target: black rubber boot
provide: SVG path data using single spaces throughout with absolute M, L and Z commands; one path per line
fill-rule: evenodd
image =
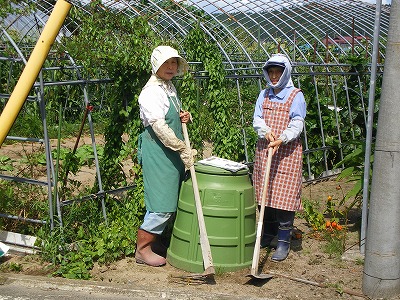
M 265 209 L 263 221 L 263 233 L 261 239 L 260 248 L 272 247 L 271 243 L 278 233 L 279 222 L 277 221 L 276 214 L 276 209 L 270 207 L 266 207 Z M 259 209 L 260 211 L 260 207 L 259 205 Z
M 277 248 L 275 252 L 271 257 L 272 261 L 278 262 L 286 259 L 289 253 L 290 249 L 291 233 L 292 233 L 294 218 L 295 213 L 290 211 L 277 210 L 277 217 L 279 221 L 278 236 L 278 243 Z

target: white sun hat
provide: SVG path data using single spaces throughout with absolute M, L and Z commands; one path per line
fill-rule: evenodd
M 153 51 L 151 56 L 152 72 L 153 74 L 157 74 L 156 73 L 162 64 L 169 59 L 175 57 L 178 59 L 178 70 L 177 75 L 181 75 L 188 71 L 189 67 L 187 61 L 178 54 L 177 50 L 169 46 L 157 46 Z

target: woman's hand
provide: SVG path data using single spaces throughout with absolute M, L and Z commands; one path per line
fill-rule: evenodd
M 273 155 L 277 152 L 279 148 L 283 141 L 280 139 L 276 139 L 275 141 L 271 141 L 268 146 L 268 147 L 272 147 L 273 149 Z
M 182 111 L 181 109 L 180 114 L 181 123 L 189 123 L 187 122 L 191 121 L 191 114 L 187 111 Z
M 275 140 L 275 135 L 272 131 L 270 132 L 265 135 L 265 139 L 270 142 L 276 141 Z

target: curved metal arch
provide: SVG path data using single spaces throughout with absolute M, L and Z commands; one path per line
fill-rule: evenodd
M 326 26 L 324 27 L 331 28 L 332 30 L 332 26 L 335 26 L 333 22 L 329 21 L 328 23 L 324 22 L 322 18 L 321 18 L 310 9 L 308 10 L 304 9 L 301 5 L 297 9 L 301 11 L 305 14 L 312 15 L 316 18 L 317 22 L 319 22 Z M 300 14 L 297 15 L 305 22 L 311 25 L 314 29 L 318 30 L 322 34 L 326 34 L 318 24 L 318 23 L 312 23 L 309 19 L 304 16 Z M 326 45 L 322 42 L 320 41 L 324 39 L 324 37 L 318 38 L 315 34 L 311 33 L 315 40 L 319 42 L 319 44 L 326 48 Z M 335 45 L 339 48 L 342 53 L 345 54 L 346 52 L 336 42 L 331 39 Z M 302 26 L 309 32 L 311 32 L 306 29 L 308 27 L 304 25 Z M 332 55 L 331 51 L 329 51 L 330 55 L 334 58 L 334 55 Z M 341 36 L 339 32 L 335 31 L 340 36 L 343 38 L 343 36 Z
M 222 46 L 220 42 L 215 38 L 213 34 L 211 34 L 210 30 L 206 28 L 202 22 L 199 22 L 199 25 L 207 34 L 218 46 L 223 54 L 224 54 L 225 58 L 227 59 L 229 64 L 233 67 L 232 61 L 231 60 L 228 54 Z M 198 20 L 189 12 L 188 13 L 194 20 Z M 174 0 L 170 0 L 172 1 Z
M 234 9 L 233 10 L 237 12 L 240 11 L 241 14 L 245 15 L 247 22 L 251 21 L 255 24 L 257 24 L 257 21 L 252 18 L 247 12 L 248 11 L 252 11 L 249 9 L 246 11 L 241 10 L 237 9 L 241 7 L 246 7 L 246 4 L 242 3 L 241 2 L 240 6 L 235 6 L 230 4 L 225 1 L 217 1 L 219 2 L 223 2 L 227 5 L 226 6 L 217 8 L 217 10 L 221 10 L 222 11 L 229 16 L 229 20 L 232 20 L 246 32 L 250 35 L 248 36 L 251 37 L 253 42 L 257 42 L 259 47 L 269 56 L 268 52 L 262 44 L 261 44 L 259 39 L 255 37 L 255 36 L 252 32 L 251 34 L 250 28 L 249 28 L 245 26 L 246 22 L 239 22 L 240 19 L 233 15 L 228 13 L 224 7 L 229 6 Z M 258 26 L 257 29 L 264 29 L 263 33 L 267 34 L 277 45 L 278 41 L 266 30 L 261 26 Z M 251 58 L 250 53 L 249 56 L 252 65 L 255 66 L 254 62 Z M 239 42 L 237 39 L 236 40 Z
M 258 11 L 256 11 L 256 14 L 262 18 L 271 25 L 275 27 L 281 34 L 281 35 L 285 36 L 287 41 L 291 42 L 293 46 L 293 48 L 298 50 L 303 59 L 308 62 L 307 58 L 299 46 L 285 33 L 280 29 L 278 28 L 280 27 L 269 20 L 263 15 Z M 305 42 L 308 43 L 307 39 L 299 32 L 296 31 Z M 287 21 L 280 18 L 281 22 L 287 26 L 290 26 Z M 285 49 L 281 49 L 286 55 L 290 58 L 289 52 L 288 54 L 285 50 Z M 323 61 L 323 57 L 318 53 L 317 52 L 318 57 Z M 283 8 L 287 8 L 287 6 L 279 4 Z M 269 32 L 267 31 L 269 30 L 265 29 L 265 33 Z M 271 7 L 271 4 L 268 4 L 269 7 Z M 297 21 L 293 20 L 295 22 L 299 24 L 300 25 Z M 311 31 L 310 33 L 312 35 L 313 35 Z M 276 41 L 276 39 L 273 40 Z M 275 10 L 278 11 L 280 10 Z
M 343 36 L 340 32 L 343 30 L 336 30 L 335 28 L 341 27 L 338 25 L 336 25 L 341 19 L 345 18 L 345 14 L 349 12 L 345 9 L 339 9 L 340 6 L 347 5 L 346 7 L 350 7 L 346 4 L 348 3 L 353 4 L 353 2 L 343 1 L 332 1 L 328 1 L 320 2 L 315 7 L 307 9 L 303 6 L 300 5 L 295 9 L 303 11 L 304 15 L 299 14 L 303 19 L 306 22 L 312 27 L 318 30 L 323 33 L 324 28 L 334 29 L 335 31 L 338 36 Z M 367 10 L 368 5 L 357 0 L 357 7 L 362 9 L 364 11 L 369 12 L 366 14 L 373 18 L 372 10 Z M 345 13 L 339 13 L 339 18 L 333 19 L 329 16 L 336 15 L 339 10 Z M 312 20 L 312 21 L 306 18 L 307 15 L 311 15 L 316 18 Z M 350 28 L 351 26 L 347 24 L 343 24 L 342 28 Z M 319 6 L 329 7 L 331 9 L 328 11 Z M 341 49 L 342 53 L 345 53 L 340 45 L 336 44 L 339 49 Z M 363 46 L 359 41 L 354 41 L 359 45 Z M 347 35 L 351 35 L 350 31 Z M 362 35 L 359 32 L 358 35 Z M 320 16 L 324 16 L 323 18 Z
M 296 7 L 296 11 L 292 10 L 295 14 L 298 9 L 302 11 L 306 14 L 311 15 L 316 18 L 312 22 L 303 15 L 298 14 L 304 22 L 306 22 L 316 30 L 317 30 L 323 34 L 324 32 L 323 28 L 328 28 L 336 33 L 336 35 L 342 38 L 346 41 L 345 37 L 339 32 L 335 28 L 340 26 L 336 24 L 342 20 L 344 15 L 339 14 L 340 18 L 336 18 L 335 20 L 330 20 L 329 16 L 336 13 L 339 9 L 338 6 L 343 4 L 344 1 L 338 2 L 337 1 L 338 5 L 332 5 L 330 1 L 326 1 L 322 3 L 319 1 L 318 6 L 312 7 L 315 9 L 306 9 L 302 6 Z M 325 38 L 322 36 L 319 38 L 313 34 L 314 37 L 319 44 L 325 48 L 326 48 L 326 44 L 322 40 Z M 332 39 L 330 39 L 340 50 L 344 55 L 347 52 L 338 44 Z M 328 50 L 331 57 L 335 59 L 336 63 L 338 63 L 333 54 Z M 347 24 L 343 24 L 343 27 L 352 27 Z M 307 28 L 309 26 L 303 26 L 304 29 L 310 32 Z M 331 9 L 328 11 L 323 9 L 327 7 Z M 327 16 L 321 19 L 321 15 Z M 321 12 L 318 14 L 314 11 Z M 325 6 L 322 8 L 319 6 Z M 317 25 L 320 23 L 322 25 Z M 362 5 L 359 6 L 362 7 Z
M 222 0 L 195 0 L 187 1 L 171 0 L 167 1 L 157 0 L 150 0 L 145 3 L 140 1 L 114 0 L 103 0 L 102 6 L 127 15 L 138 15 L 150 14 L 149 24 L 154 31 L 161 36 L 165 35 L 179 41 L 188 33 L 188 29 L 194 25 L 187 22 L 188 16 L 192 20 L 205 22 L 203 29 L 212 40 L 216 41 L 223 55 L 230 61 L 234 60 L 227 46 L 231 49 L 239 49 L 251 65 L 255 66 L 254 53 L 249 51 L 249 47 L 257 48 L 269 55 L 268 51 L 257 36 L 257 30 L 261 30 L 262 35 L 268 36 L 275 44 L 280 44 L 269 28 L 274 28 L 286 42 L 293 47 L 293 52 L 301 56 L 303 60 L 307 61 L 307 56 L 300 46 L 304 43 L 312 47 L 314 41 L 310 41 L 308 37 L 313 37 L 318 44 L 325 49 L 324 36 L 319 37 L 316 32 L 323 33 L 322 29 L 327 28 L 337 36 L 343 38 L 344 42 L 350 45 L 350 41 L 346 41 L 345 36 L 339 27 L 344 27 L 348 32 L 352 25 L 343 23 L 344 18 L 346 13 L 357 16 L 357 23 L 354 29 L 357 35 L 363 35 L 370 30 L 374 18 L 371 14 L 372 10 L 368 9 L 371 5 L 359 1 L 339 0 L 313 1 L 300 0 L 296 1 L 280 0 L 272 1 L 260 0 L 256 1 Z M 181 4 L 188 4 L 200 10 L 209 19 L 203 20 L 188 10 Z M 332 60 L 338 63 L 336 56 L 328 49 L 323 52 L 315 51 L 319 59 L 323 63 L 327 50 Z M 279 22 L 275 24 L 260 11 L 263 9 L 279 16 Z M 44 12 L 49 11 L 53 5 L 47 1 L 36 1 Z M 268 24 L 256 27 L 252 24 L 256 22 L 254 16 L 259 16 Z M 80 9 L 84 9 L 88 1 L 71 0 Z M 233 29 L 228 26 L 234 22 L 236 27 L 242 28 L 243 32 L 237 35 Z M 168 3 L 181 9 L 171 11 L 163 5 Z M 344 46 L 337 43 L 331 38 L 330 40 L 345 54 Z M 293 28 L 293 38 L 288 32 L 280 29 L 281 25 L 284 28 Z M 355 44 L 363 48 L 365 43 L 355 40 Z M 306 17 L 306 13 L 315 17 L 312 22 Z M 241 12 L 244 17 L 237 17 L 233 12 Z M 337 14 L 341 17 L 334 21 L 331 16 Z M 222 15 L 227 16 L 227 23 L 220 19 Z M 386 26 L 383 26 L 383 42 L 385 39 Z M 163 15 L 160 20 L 150 16 Z M 306 10 L 306 6 L 310 7 L 314 2 L 313 9 Z M 212 32 L 215 27 L 221 32 Z M 384 18 L 382 24 L 386 24 L 386 19 Z M 295 39 L 302 41 L 300 45 Z M 384 43 L 380 42 L 381 46 L 385 47 Z M 359 49 L 354 49 L 358 55 Z M 337 13 L 344 10 L 345 13 Z M 288 49 L 282 49 L 283 53 Z
M 28 41 L 34 43 L 41 34 L 40 28 L 34 28 L 38 26 L 37 18 L 41 20 L 48 18 L 53 8 L 54 4 L 47 1 L 36 1 L 37 8 L 28 15 L 16 15 L 14 20 L 10 21 L 6 29 L 15 28 L 18 30 L 21 35 L 19 41 L 21 42 L 28 37 L 34 37 L 34 41 Z M 60 35 L 72 35 L 64 24 L 59 34 Z M 29 5 L 25 1 L 17 4 L 18 7 L 23 8 Z M 19 21 L 24 22 L 24 25 L 20 26 L 21 25 L 15 24 Z M 47 6 L 43 5 L 47 3 Z M 44 26 L 43 20 L 42 25 Z
M 165 15 L 167 19 L 169 19 L 172 23 L 173 24 L 180 30 L 182 36 L 186 35 L 189 32 L 174 19 L 172 15 L 167 14 L 167 12 L 162 8 L 158 5 L 156 4 L 154 0 L 148 0 L 148 2 L 152 4 L 155 7 L 162 11 L 163 15 Z M 183 17 L 182 17 L 178 19 L 183 19 Z M 178 14 L 177 12 L 176 15 Z
M 350 35 L 351 24 L 344 22 L 347 15 L 357 17 L 354 31 L 357 35 L 364 36 L 366 32 L 371 35 L 372 22 L 374 18 L 370 4 L 359 1 L 339 0 L 312 1 L 302 0 L 293 1 L 285 0 L 268 1 L 264 0 L 251 1 L 229 0 L 150 0 L 146 1 L 110 0 L 102 0 L 102 8 L 108 8 L 132 17 L 145 15 L 149 15 L 149 26 L 160 36 L 165 35 L 180 42 L 192 27 L 194 21 L 203 21 L 202 29 L 206 32 L 210 39 L 216 42 L 222 53 L 232 67 L 232 61 L 236 59 L 234 52 L 241 53 L 252 66 L 256 66 L 255 55 L 259 50 L 269 55 L 269 50 L 260 40 L 258 32 L 267 37 L 274 43 L 278 45 L 280 40 L 274 37 L 274 31 L 279 32 L 283 42 L 288 43 L 293 50 L 294 59 L 301 57 L 306 62 L 308 57 L 301 46 L 303 43 L 310 46 L 315 42 L 324 48 L 324 52 L 316 51 L 319 61 L 324 62 L 324 57 L 328 53 L 331 60 L 338 64 L 337 55 L 326 49 L 323 36 L 319 36 L 318 32 L 323 33 L 323 28 L 327 28 L 338 37 L 342 38 L 345 44 L 351 45 L 351 41 L 347 41 L 345 31 Z M 34 1 L 43 14 L 49 13 L 53 6 L 48 0 Z M 382 19 L 382 33 L 380 39 L 380 44 L 384 50 L 387 31 L 388 17 Z M 358 55 L 361 47 L 370 52 L 372 48 L 370 39 L 365 43 L 356 39 L 353 43 L 357 45 L 355 51 Z M 89 0 L 71 0 L 79 9 L 85 10 Z M 191 5 L 197 9 L 205 16 L 205 20 L 189 10 L 187 5 Z M 330 39 L 341 52 L 347 54 L 342 44 L 335 43 L 330 34 Z M 275 22 L 266 15 L 266 11 L 274 15 Z M 293 28 L 293 36 L 282 28 Z M 256 25 L 259 17 L 266 23 Z M 33 25 L 22 39 L 26 38 L 33 29 Z M 337 13 L 341 18 L 332 19 Z M 235 32 L 235 28 L 240 28 L 241 32 Z M 282 48 L 282 52 L 287 52 L 288 48 Z M 163 16 L 158 20 L 156 16 L 161 15 Z M 227 16 L 226 21 L 220 16 Z M 26 5 L 25 1 L 19 5 Z M 307 15 L 314 17 L 307 19 Z M 73 33 L 65 31 L 67 35 Z M 316 40 L 310 41 L 310 37 Z M 175 8 L 170 10 L 170 6 Z M 73 25 L 78 28 L 78 24 Z M 290 57 L 290 53 L 285 53 Z
M 15 20 L 9 21 L 11 22 L 4 27 L 5 30 L 9 30 L 15 28 L 17 28 L 19 33 L 21 34 L 19 41 L 21 41 L 27 37 L 27 36 L 36 25 L 36 23 L 29 21 L 25 21 L 29 18 L 28 17 L 23 15 L 22 15 L 15 16 Z M 35 17 L 35 13 L 30 16 Z M 39 35 L 40 34 L 36 35 L 39 36 Z M 22 25 L 20 24 L 23 23 Z
M 310 31 L 304 26 L 300 24 L 300 23 L 289 16 L 290 19 L 295 23 L 299 25 L 305 29 L 305 31 L 315 38 L 319 43 L 320 41 L 321 40 L 317 37 Z M 298 46 L 296 46 L 296 47 L 300 52 L 303 58 L 307 61 L 307 59 L 306 57 Z M 301 32 L 298 32 L 303 40 L 306 42 L 308 42 Z M 283 24 L 284 22 L 285 24 L 285 25 L 290 27 L 290 26 L 287 21 L 286 21 L 281 18 Z M 318 57 L 322 60 L 320 61 L 324 61 L 323 57 L 317 52 Z M 333 54 L 329 51 L 329 52 L 331 55 L 335 60 L 338 63 L 336 59 Z M 292 44 L 295 45 L 295 44 L 291 39 Z M 285 8 L 287 7 L 283 5 L 282 5 L 281 6 Z M 292 1 L 288 1 L 289 4 Z M 294 13 L 297 13 L 293 11 L 291 11 Z
M 177 22 L 174 19 L 170 14 L 161 7 L 154 2 L 156 1 L 148 1 L 150 5 L 142 5 L 136 1 L 127 1 L 123 0 L 119 1 L 109 0 L 104 0 L 101 7 L 104 11 L 108 9 L 118 14 L 123 14 L 129 17 L 143 16 L 147 14 L 151 16 L 156 16 L 161 13 L 165 18 L 163 20 L 168 20 L 169 27 L 164 26 L 161 31 L 155 22 L 148 22 L 148 23 L 152 30 L 160 36 L 162 36 L 164 32 L 168 32 L 168 36 L 174 37 L 176 34 L 176 32 L 180 32 L 182 36 L 186 34 L 184 28 Z M 78 1 L 74 1 L 77 7 L 81 8 L 83 4 Z M 175 29 L 175 32 L 169 29 L 171 28 Z M 85 11 L 89 14 L 90 14 L 90 11 Z M 171 26 L 172 23 L 175 26 Z
M 364 5 L 357 5 L 352 1 L 346 0 L 347 5 L 346 7 L 346 11 L 352 13 L 356 16 L 361 16 L 363 15 L 367 17 L 363 18 L 358 19 L 364 22 L 362 23 L 367 25 L 362 28 L 360 27 L 362 29 L 372 29 L 373 31 L 375 19 L 375 14 L 371 14 L 371 11 L 375 11 L 374 5 L 364 3 Z M 381 18 L 381 30 L 386 36 L 388 32 L 389 18 L 387 17 L 385 18 Z M 388 15 L 387 16 L 391 13 L 389 9 L 384 9 L 382 10 L 386 13 L 382 16 Z M 344 1 L 345 0 L 330 0 L 334 3 L 340 3 Z
M 9 41 L 11 45 L 12 45 L 19 56 L 22 62 L 26 65 L 27 61 L 24 55 L 21 50 L 20 50 L 18 46 L 13 39 L 3 27 L 2 31 L 4 35 Z
M 226 8 L 228 6 L 236 10 L 236 9 L 232 4 L 227 2 L 227 1 L 222 0 L 217 2 L 223 2 L 225 5 L 222 7 L 218 7 L 214 6 L 209 0 L 210 5 L 215 7 L 216 8 L 214 12 L 210 12 L 209 15 L 225 28 L 228 31 L 235 41 L 241 48 L 246 55 L 246 57 L 250 60 L 250 64 L 255 65 L 252 59 L 251 58 L 251 54 L 247 51 L 243 45 L 243 44 L 233 33 L 228 27 L 230 24 L 225 25 L 224 23 L 219 20 L 220 19 L 215 16 L 220 16 L 220 15 L 213 13 L 219 11 L 220 11 L 228 17 L 228 20 L 231 20 L 233 24 L 234 24 L 240 27 L 244 32 L 248 34 L 248 36 L 253 38 L 253 41 L 258 42 L 260 42 L 259 41 L 242 22 L 239 22 L 237 18 L 233 15 Z
M 255 66 L 254 62 L 252 61 L 251 56 L 246 50 L 240 42 L 224 24 L 215 17 L 215 14 L 211 13 L 210 13 L 206 11 L 206 14 L 211 17 L 214 21 L 228 32 L 231 37 L 237 44 L 241 49 L 252 65 Z M 229 56 L 227 52 L 225 50 L 221 45 L 220 47 L 223 52 L 228 60 L 231 67 L 233 67 L 232 61 Z M 251 33 L 246 30 L 247 29 L 242 26 L 242 24 L 238 24 L 242 29 L 247 31 L 250 35 Z M 228 13 L 223 10 L 221 11 L 229 17 L 232 18 Z M 215 40 L 218 44 L 219 45 L 221 44 L 216 40 Z M 173 1 L 175 0 L 170 0 Z
M 182 25 L 174 18 L 175 14 L 173 15 L 169 14 L 165 9 L 158 5 L 153 1 L 149 0 L 150 5 L 144 6 L 140 6 L 141 9 L 134 8 L 130 3 L 126 3 L 126 1 L 121 2 L 124 4 L 128 4 L 127 8 L 136 15 L 141 16 L 148 14 L 151 16 L 148 20 L 148 24 L 153 30 L 155 32 L 160 36 L 166 35 L 163 33 L 166 32 L 171 39 L 175 38 L 177 32 L 182 36 L 186 35 L 188 33 Z M 154 20 L 154 17 L 161 14 L 164 18 L 159 22 L 150 22 L 150 20 Z M 163 26 L 158 26 L 158 24 L 163 22 L 166 20 L 168 20 L 169 27 Z
M 279 43 L 271 33 L 262 26 L 260 26 L 258 23 L 259 27 L 257 28 L 261 29 L 261 28 L 265 31 L 262 32 L 264 33 L 271 38 L 274 42 L 274 43 L 278 45 Z M 253 21 L 254 24 L 257 24 L 257 21 L 250 15 L 245 11 L 240 12 L 245 15 L 249 20 Z M 259 46 L 265 51 L 263 52 L 267 54 L 267 56 L 271 56 L 270 55 L 265 47 L 260 43 Z M 253 41 L 258 42 L 262 42 L 255 38 L 253 34 L 250 33 L 251 37 L 253 37 Z M 249 30 L 245 27 L 243 27 L 243 23 L 239 23 L 242 25 L 239 25 L 247 31 L 245 32 L 249 32 Z M 274 24 L 267 19 L 266 20 L 273 26 L 275 26 L 275 24 Z M 248 5 L 247 5 L 243 3 L 241 5 L 248 8 Z M 283 51 L 286 55 L 288 55 L 285 50 L 284 48 Z M 254 67 L 254 62 L 252 62 L 252 63 Z M 227 1 L 222 1 L 225 2 Z
M 347 14 L 352 13 L 352 17 L 353 17 L 361 24 L 366 24 L 363 26 L 358 26 L 360 29 L 357 30 L 356 22 L 354 27 L 355 35 L 358 36 L 362 36 L 366 37 L 365 33 L 358 31 L 363 28 L 364 31 L 370 28 L 374 29 L 375 16 L 370 12 L 373 10 L 367 10 L 367 6 L 361 5 L 356 5 L 352 2 L 348 1 L 344 1 L 347 8 L 346 9 Z M 354 43 L 364 48 L 364 46 L 361 42 L 356 39 Z M 366 18 L 356 18 L 354 17 L 362 15 L 361 12 L 365 12 Z M 338 3 L 339 6 L 343 1 L 332 0 L 333 3 Z M 381 26 L 382 30 L 387 34 L 387 30 L 385 26 Z M 373 32 L 369 32 L 369 36 L 373 38 Z M 372 43 L 373 42 L 369 41 L 370 49 L 372 49 Z M 344 39 L 349 46 L 351 43 L 345 39 Z M 380 45 L 385 48 L 384 44 L 380 42 Z M 332 9 L 332 11 L 334 14 L 337 10 Z M 385 25 L 388 26 L 388 19 Z M 330 2 L 327 2 L 327 5 L 330 5 Z M 338 35 L 342 38 L 344 36 Z M 383 37 L 382 39 L 387 40 Z M 358 55 L 360 53 L 357 51 Z
M 362 36 L 366 36 L 365 33 L 367 30 L 370 38 L 371 36 L 369 43 L 372 50 L 372 41 L 375 19 L 375 9 L 372 8 L 372 5 L 367 4 L 363 5 L 355 5 L 352 1 L 345 1 L 346 6 L 346 10 L 350 15 L 350 13 L 354 16 L 356 21 L 354 29 L 356 35 Z M 385 18 L 381 18 L 381 30 L 384 34 L 380 38 L 386 41 L 386 38 L 388 30 L 389 20 L 388 15 L 382 15 L 387 17 Z M 360 46 L 364 47 L 358 40 L 354 41 Z M 380 45 L 385 49 L 385 45 L 380 41 Z M 339 3 L 341 2 L 337 0 L 333 0 L 333 2 Z M 360 19 L 359 16 L 366 16 Z M 362 26 L 357 24 L 364 24 Z M 368 9 L 369 6 L 372 9 Z M 382 22 L 384 26 L 382 26 Z M 357 27 L 359 28 L 357 31 Z
M 166 11 L 155 2 L 156 1 L 148 1 L 155 7 L 162 11 L 164 16 L 165 16 L 175 24 L 180 30 L 181 37 L 188 34 L 188 30 L 184 29 L 187 27 L 193 28 L 192 24 L 199 20 L 195 16 L 184 7 L 179 5 L 181 3 L 171 0 L 172 4 L 177 6 L 183 11 L 185 11 L 186 15 L 179 15 L 177 11 L 176 15 L 180 16 L 176 19 L 173 19 L 173 16 L 169 15 Z M 204 26 L 200 21 L 200 25 L 203 31 L 207 33 L 207 34 L 212 40 L 216 42 L 221 51 L 232 67 L 233 65 L 229 56 L 226 52 L 224 48 L 206 26 Z M 149 24 L 160 36 L 166 28 L 164 27 L 160 31 L 158 27 L 161 22 L 155 23 L 157 22 L 150 22 L 149 20 Z M 185 23 L 185 27 L 178 22 L 180 19 L 181 23 L 188 17 L 193 20 L 193 23 L 187 22 Z M 141 15 L 139 11 L 135 10 L 135 13 Z M 237 44 L 241 47 L 240 43 Z M 222 26 L 224 24 L 218 24 Z M 172 36 L 174 36 L 170 30 Z M 244 47 L 242 51 L 245 51 Z M 231 37 L 234 38 L 234 36 Z

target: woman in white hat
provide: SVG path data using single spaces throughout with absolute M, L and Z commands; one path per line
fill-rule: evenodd
M 270 247 L 273 239 L 277 234 L 278 238 L 277 248 L 271 259 L 275 261 L 282 261 L 288 256 L 295 212 L 301 208 L 302 168 L 302 145 L 300 137 L 303 130 L 306 107 L 304 96 L 300 89 L 295 88 L 291 79 L 291 65 L 287 57 L 281 54 L 274 54 L 266 63 L 262 69 L 267 82 L 268 87 L 260 93 L 256 103 L 253 119 L 253 126 L 258 135 L 253 176 L 253 180 L 257 203 L 261 204 L 265 173 L 268 155 L 268 148 L 272 147 L 273 151 L 267 195 L 264 219 L 264 228 L 260 247 Z
M 187 123 L 190 119 L 190 113 L 182 110 L 181 103 L 177 95 L 177 91 L 171 81 L 174 76 L 184 74 L 188 69 L 188 64 L 178 53 L 175 49 L 168 46 L 157 46 L 151 54 L 152 75 L 142 90 L 139 97 L 140 117 L 145 129 L 139 136 L 138 159 L 142 166 L 144 186 L 144 198 L 147 212 L 137 234 L 136 262 L 153 266 L 160 266 L 165 265 L 166 261 L 165 257 L 166 251 L 165 245 L 160 249 L 160 242 L 158 238 L 163 232 L 167 225 L 169 220 L 176 211 L 180 186 L 186 169 L 193 165 L 193 157 L 191 151 L 186 147 L 183 136 L 181 123 Z

